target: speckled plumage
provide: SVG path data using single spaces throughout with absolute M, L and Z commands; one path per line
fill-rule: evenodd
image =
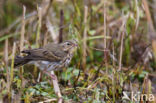
M 41 48 L 33 49 L 29 50 L 25 50 L 21 52 L 26 54 L 27 54 L 27 55 L 23 57 L 21 56 L 16 56 L 14 66 L 15 64 L 15 67 L 29 63 L 34 64 L 40 68 L 42 70 L 48 71 L 61 69 L 62 68 L 68 66 L 69 62 L 70 63 L 72 56 L 73 58 L 73 53 L 75 48 L 77 45 L 77 43 L 73 40 L 70 40 L 66 41 L 62 43 L 58 44 L 52 43 L 50 43 Z

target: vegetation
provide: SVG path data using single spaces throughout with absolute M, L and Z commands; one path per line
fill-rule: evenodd
M 32 102 L 34 103 L 38 102 L 42 103 L 45 102 L 49 103 L 50 102 L 54 103 L 57 102 L 58 98 L 54 91 L 53 85 L 50 77 L 43 73 L 33 65 L 25 65 L 18 69 L 14 67 L 14 57 L 23 50 L 28 49 L 41 47 L 49 42 L 54 42 L 58 43 L 70 39 L 77 39 L 79 46 L 68 68 L 64 68 L 60 71 L 56 71 L 55 73 L 58 77 L 59 85 L 64 103 L 132 103 L 137 100 L 138 102 L 145 101 L 151 103 L 156 103 L 156 34 L 155 29 L 156 21 L 155 0 L 33 0 L 1 0 L 0 5 L 0 102 L 7 103 L 16 103 L 23 102 L 28 103 Z M 132 93 L 136 93 L 139 98 L 131 98 Z M 129 100 L 124 98 L 124 93 L 128 94 Z M 144 98 L 141 97 L 142 94 L 145 94 Z

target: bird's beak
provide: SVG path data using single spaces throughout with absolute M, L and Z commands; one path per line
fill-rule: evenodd
M 80 48 L 78 44 L 75 44 L 74 46 L 79 49 Z
M 74 43 L 75 41 L 74 46 L 75 47 L 79 48 L 78 41 L 74 39 Z
M 78 44 L 73 45 L 77 47 L 78 47 Z

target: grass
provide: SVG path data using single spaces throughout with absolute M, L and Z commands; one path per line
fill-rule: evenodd
M 17 1 L 13 3 L 4 2 L 5 11 L 0 9 L 0 19 L 1 23 L 0 28 L 0 60 L 1 58 L 0 67 L 0 101 L 7 102 L 24 102 L 28 103 L 33 102 L 52 102 L 56 103 L 58 100 L 57 94 L 55 92 L 52 82 L 48 76 L 42 73 L 38 68 L 31 65 L 25 65 L 21 70 L 14 68 L 14 59 L 15 55 L 19 55 L 22 50 L 41 47 L 49 42 L 58 42 L 63 40 L 74 39 L 78 41 L 79 46 L 68 68 L 64 68 L 60 71 L 56 71 L 62 96 L 65 103 L 128 103 L 133 103 L 135 100 L 122 100 L 123 92 L 127 92 L 132 93 L 132 92 L 150 95 L 151 93 L 154 97 L 155 101 L 147 100 L 151 103 L 156 103 L 156 89 L 155 82 L 156 76 L 155 45 L 155 39 L 152 33 L 155 33 L 154 26 L 155 19 L 153 17 L 154 12 L 152 7 L 150 6 L 150 2 L 146 0 L 139 1 L 135 0 L 128 1 L 112 0 L 107 1 L 99 0 L 92 0 L 83 2 L 83 0 L 57 1 L 50 0 L 38 2 L 33 2 L 29 0 L 27 1 Z M 13 14 L 18 14 L 11 19 L 10 12 Z M 41 73 L 41 77 L 39 82 L 37 81 L 39 73 Z M 10 11 L 9 7 L 14 8 L 15 11 Z M 36 9 L 30 6 L 36 4 Z M 23 10 L 23 16 L 19 9 Z M 144 9 L 142 5 L 145 5 Z M 9 16 L 6 19 L 5 16 Z

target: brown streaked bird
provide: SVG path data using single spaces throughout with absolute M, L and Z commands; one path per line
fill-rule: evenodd
M 47 74 L 53 78 L 53 77 L 50 73 L 50 71 L 53 71 L 58 70 L 64 67 L 67 67 L 71 60 L 73 56 L 74 51 L 77 46 L 77 44 L 75 40 L 68 40 L 64 42 L 59 44 L 54 43 L 50 43 L 41 48 L 32 49 L 30 50 L 25 50 L 21 52 L 28 55 L 24 56 L 17 56 L 15 57 L 15 61 L 14 66 L 17 67 L 28 63 L 33 64 L 35 64 L 37 66 Z

